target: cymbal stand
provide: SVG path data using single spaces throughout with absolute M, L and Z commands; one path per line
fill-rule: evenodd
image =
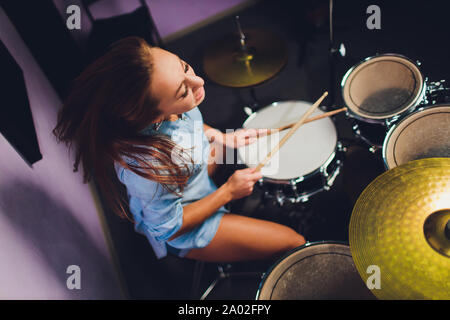
M 328 94 L 329 101 L 328 105 L 333 106 L 335 105 L 335 84 L 336 72 L 335 67 L 336 57 L 339 55 L 344 58 L 346 54 L 346 49 L 343 43 L 340 43 L 339 48 L 336 48 L 334 42 L 334 36 L 333 13 L 333 0 L 329 0 L 329 61 L 330 73 Z
M 243 56 L 245 56 L 249 54 L 248 48 L 246 42 L 246 37 L 241 27 L 239 15 L 236 15 L 235 18 L 236 25 L 239 35 L 240 50 Z M 253 101 L 250 105 L 246 106 L 244 106 L 244 112 L 248 115 L 252 114 L 259 106 L 258 99 L 256 98 L 256 94 L 255 90 L 253 86 L 252 86 L 248 89 L 250 90 L 250 94 L 253 100 Z

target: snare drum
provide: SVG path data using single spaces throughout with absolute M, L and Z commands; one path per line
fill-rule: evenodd
M 311 196 L 321 191 L 330 189 L 338 173 L 343 162 L 342 156 L 344 149 L 338 141 L 336 128 L 331 118 L 325 118 L 302 125 L 262 169 L 263 179 L 259 182 L 267 197 L 275 199 L 282 206 L 286 201 L 292 203 L 307 201 Z M 305 112 L 311 107 L 312 103 L 301 101 L 287 101 L 273 103 L 250 115 L 243 125 L 244 128 L 277 128 L 298 121 Z M 276 145 L 279 141 L 289 130 L 284 131 L 260 138 L 254 143 L 238 149 L 238 157 L 240 162 L 245 164 L 249 167 L 256 167 Z M 316 109 L 311 116 L 323 114 L 321 110 Z
M 354 134 L 376 149 L 382 146 L 387 131 L 392 123 L 396 121 L 400 116 L 415 110 L 418 105 L 423 101 L 426 90 L 426 82 L 417 64 L 402 55 L 392 54 L 384 54 L 367 58 L 347 71 L 341 83 L 343 100 L 349 109 L 347 115 L 352 118 Z
M 343 243 L 335 242 L 316 242 L 314 243 L 308 243 L 292 251 L 276 263 L 264 276 L 259 287 L 256 298 L 258 300 L 303 300 L 346 299 L 376 299 L 360 276 L 354 264 L 349 246 Z
M 450 105 L 437 105 L 435 106 L 422 108 L 407 116 L 393 126 L 389 131 L 384 141 L 383 148 L 383 159 L 387 169 L 391 169 L 397 166 L 413 160 L 435 157 L 450 157 Z

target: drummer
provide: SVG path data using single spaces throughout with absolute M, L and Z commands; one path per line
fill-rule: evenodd
M 291 228 L 272 222 L 230 213 L 223 206 L 231 201 L 250 195 L 254 185 L 262 176 L 260 172 L 249 168 L 235 171 L 222 186 L 216 187 L 210 176 L 216 167 L 213 156 L 217 146 L 235 148 L 255 142 L 257 132 L 244 129 L 225 134 L 204 124 L 198 105 L 205 99 L 204 80 L 196 75 L 192 67 L 177 55 L 156 47 L 151 47 L 140 37 L 128 37 L 114 44 L 106 54 L 91 64 L 74 82 L 73 88 L 60 113 L 54 132 L 58 139 L 76 147 L 75 171 L 82 163 L 85 181 L 94 178 L 114 211 L 120 216 L 129 218 L 134 224 L 135 230 L 147 237 L 157 257 L 162 258 L 169 252 L 177 256 L 206 261 L 227 262 L 271 258 L 304 244 L 306 240 Z M 122 183 L 126 186 L 128 204 L 122 198 L 111 174 L 113 169 Z M 216 148 L 211 147 L 209 141 L 214 139 Z

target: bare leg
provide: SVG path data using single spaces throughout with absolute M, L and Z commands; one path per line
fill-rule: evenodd
M 289 227 L 272 222 L 229 213 L 224 215 L 214 238 L 205 248 L 193 249 L 188 253 L 186 257 L 191 259 L 214 262 L 228 262 L 272 258 L 304 244 L 305 240 L 302 236 Z

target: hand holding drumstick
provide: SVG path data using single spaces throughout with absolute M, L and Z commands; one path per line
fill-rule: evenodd
M 304 124 L 318 120 L 335 115 L 342 112 L 347 111 L 347 110 L 348 109 L 345 107 L 331 111 L 306 119 L 303 123 Z M 268 131 L 263 134 L 262 134 L 258 136 L 263 136 L 272 134 L 278 132 L 288 129 L 292 128 L 295 124 L 296 123 L 292 123 L 278 128 L 270 129 L 265 129 Z

